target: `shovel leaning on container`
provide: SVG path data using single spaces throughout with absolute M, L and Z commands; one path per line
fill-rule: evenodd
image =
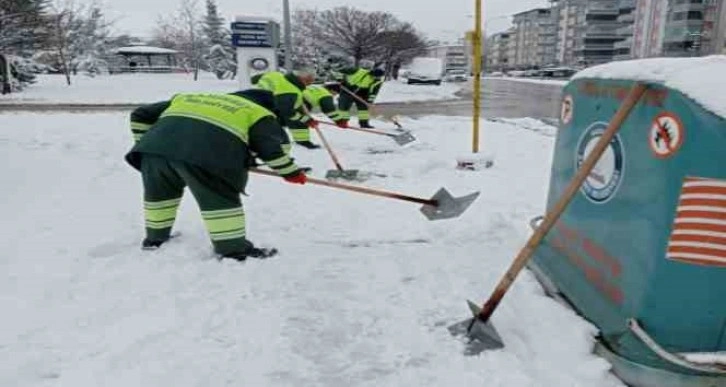
M 452 336 L 466 335 L 469 339 L 465 354 L 470 355 L 475 355 L 487 350 L 503 348 L 505 344 L 489 319 L 519 273 L 534 254 L 538 246 L 565 210 L 588 176 L 631 111 L 647 90 L 648 86 L 642 83 L 636 83 L 632 88 L 606 129 L 565 190 L 562 195 L 536 228 L 524 247 L 520 251 L 484 305 L 480 307 L 471 301 L 467 301 L 473 317 L 447 327 Z

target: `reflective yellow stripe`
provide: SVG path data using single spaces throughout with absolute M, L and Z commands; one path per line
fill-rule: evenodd
M 138 142 L 143 136 L 143 134 L 133 134 L 133 137 L 136 142 Z
M 248 143 L 248 129 L 263 118 L 269 116 L 274 116 L 272 112 L 257 104 L 242 97 L 223 94 L 179 94 L 173 98 L 169 107 L 164 112 L 161 117 L 177 116 L 190 118 L 204 121 L 228 131 L 233 134 L 245 143 Z
M 359 110 L 357 116 L 358 114 L 358 118 L 364 120 L 369 120 L 370 118 L 370 114 L 368 110 Z
M 166 221 L 160 222 L 146 221 L 145 223 L 145 227 L 152 229 L 157 229 L 157 230 L 170 228 L 174 226 L 173 225 L 175 220 L 174 219 Z
M 291 137 L 292 135 L 293 140 L 297 142 L 302 141 L 309 141 L 310 139 L 310 133 L 309 129 L 305 128 L 306 129 L 290 129 Z
M 132 121 L 130 125 L 130 126 L 132 130 L 146 131 L 153 125 L 151 124 L 147 124 L 138 122 L 134 122 Z
M 214 241 L 226 240 L 240 238 L 245 236 L 245 215 L 241 207 L 236 208 L 210 211 L 202 211 L 202 216 L 210 237 Z
M 286 155 L 285 155 L 278 158 L 272 160 L 266 161 L 264 162 L 271 167 L 278 167 L 283 166 L 291 162 L 291 159 Z
M 298 170 L 298 168 L 297 166 L 293 164 L 288 167 L 276 170 L 279 174 L 284 175 L 290 174 Z
M 176 198 L 174 199 L 170 199 L 162 201 L 145 201 L 144 204 L 144 208 L 149 209 L 157 209 L 164 208 L 172 206 L 177 205 L 181 202 L 182 198 Z

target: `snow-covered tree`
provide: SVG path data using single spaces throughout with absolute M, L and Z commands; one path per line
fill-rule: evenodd
M 44 17 L 47 6 L 48 0 L 0 0 L 0 52 L 7 54 L 26 56 L 30 55 L 34 49 L 38 48 L 44 41 L 47 28 L 46 21 Z
M 45 53 L 43 57 L 47 64 L 54 64 L 66 77 L 67 84 L 71 85 L 71 74 L 75 74 L 80 70 L 92 75 L 96 75 L 107 68 L 106 58 L 106 49 L 109 38 L 109 25 L 106 21 L 100 7 L 95 4 L 79 5 L 73 0 L 63 0 L 52 6 L 49 18 L 51 22 L 51 30 L 48 44 L 51 52 Z
M 204 58 L 207 68 L 216 75 L 218 79 L 223 79 L 233 77 L 236 72 L 236 57 L 235 52 L 231 44 L 231 32 L 225 25 L 224 19 L 219 15 L 217 6 L 214 0 L 206 0 L 206 12 L 203 29 L 205 37 L 205 43 L 208 48 L 208 51 Z

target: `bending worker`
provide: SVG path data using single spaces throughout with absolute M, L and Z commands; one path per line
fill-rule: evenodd
M 262 258 L 274 255 L 278 250 L 271 248 L 257 248 L 246 237 L 246 221 L 240 198 L 246 186 L 249 168 L 257 156 L 289 183 L 306 184 L 306 176 L 289 157 L 282 147 L 285 134 L 275 115 L 276 109 L 272 93 L 262 90 L 247 90 L 226 94 L 177 94 L 170 100 L 139 107 L 131 113 L 131 126 L 136 144 L 125 156 L 127 162 L 142 173 L 146 237 L 142 243 L 142 249 L 156 249 L 169 239 L 185 186 L 189 188 L 199 207 L 215 252 L 221 257 L 244 261 L 247 257 Z

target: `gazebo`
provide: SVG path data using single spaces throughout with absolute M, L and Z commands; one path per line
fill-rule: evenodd
M 134 72 L 157 73 L 166 73 L 183 70 L 177 66 L 176 57 L 177 51 L 171 49 L 149 46 L 141 46 L 136 46 L 120 47 L 113 51 L 117 59 L 115 65 L 111 67 L 110 71 L 122 73 Z

